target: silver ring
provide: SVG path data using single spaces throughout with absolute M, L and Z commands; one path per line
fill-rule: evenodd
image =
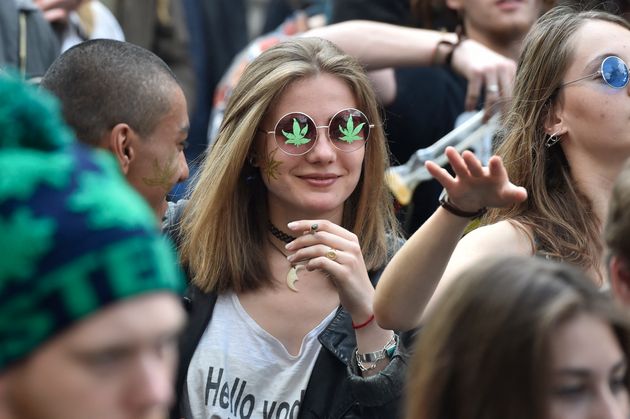
M 490 93 L 498 93 L 499 91 L 499 85 L 497 84 L 493 84 L 491 85 L 487 85 L 486 87 L 486 91 Z
M 327 258 L 333 261 L 335 261 L 337 258 L 337 253 L 335 249 L 331 248 L 330 249 L 325 255 Z

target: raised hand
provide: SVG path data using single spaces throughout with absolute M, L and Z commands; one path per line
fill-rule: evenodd
M 488 166 L 484 167 L 471 151 L 464 151 L 461 155 L 452 147 L 448 147 L 445 152 L 455 174 L 455 178 L 445 169 L 430 161 L 425 163 L 427 170 L 446 190 L 449 196 L 449 201 L 458 208 L 464 211 L 473 212 L 485 207 L 502 207 L 523 201 L 528 197 L 525 188 L 513 184 L 509 181 L 507 173 L 500 157 L 496 156 L 491 157 Z

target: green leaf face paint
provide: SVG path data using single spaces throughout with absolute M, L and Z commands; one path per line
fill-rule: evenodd
M 344 135 L 339 138 L 339 140 L 349 143 L 359 140 L 363 140 L 363 137 L 358 135 L 362 128 L 365 124 L 364 122 L 360 123 L 357 127 L 354 127 L 353 117 L 351 115 L 347 121 L 345 130 L 340 124 L 339 127 L 339 131 Z
M 288 139 L 284 142 L 287 144 L 290 144 L 298 146 L 306 144 L 312 141 L 310 138 L 305 137 L 308 132 L 308 122 L 304 127 L 300 127 L 300 123 L 298 122 L 297 118 L 293 118 L 293 133 L 288 133 L 282 129 L 282 134 Z
M 266 160 L 262 168 L 264 173 L 267 177 L 268 181 L 271 181 L 272 179 L 277 180 L 280 173 L 279 168 L 282 164 L 282 162 L 275 159 L 275 155 L 278 149 L 276 148 L 269 153 L 266 157 Z

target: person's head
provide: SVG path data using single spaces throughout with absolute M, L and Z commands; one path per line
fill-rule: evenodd
M 386 256 L 386 229 L 395 230 L 390 197 L 384 182 L 384 172 L 388 163 L 388 150 L 382 127 L 377 100 L 364 70 L 353 58 L 343 53 L 330 42 L 317 38 L 297 38 L 279 44 L 264 52 L 247 67 L 229 100 L 218 137 L 203 165 L 185 216 L 182 256 L 203 289 L 254 289 L 264 285 L 258 278 L 269 278 L 262 246 L 266 242 L 269 211 L 283 219 L 339 217 L 343 227 L 358 235 L 368 269 L 382 266 Z M 350 114 L 360 137 L 367 134 L 368 125 L 372 124 L 367 141 L 341 140 L 339 126 L 347 130 Z M 307 126 L 305 116 L 290 117 L 287 123 L 277 124 L 285 114 L 298 112 L 309 115 L 320 128 Z M 294 154 L 303 153 L 306 146 L 314 146 L 301 155 L 289 155 L 281 150 L 291 148 L 291 143 L 303 143 Z M 294 122 L 298 124 L 299 134 L 308 137 L 316 132 L 318 137 L 289 139 L 295 133 Z M 360 112 L 340 112 L 343 119 L 333 118 L 338 112 L 352 107 Z M 330 125 L 330 129 L 335 138 L 330 139 L 324 125 Z
M 55 101 L 42 91 L 5 77 L 0 77 L 0 98 L 11 98 L 0 102 L 0 215 L 0 327 L 0 417 L 7 419 L 106 419 L 133 419 L 164 417 L 172 403 L 176 353 L 176 339 L 183 322 L 183 311 L 177 295 L 181 288 L 182 279 L 172 247 L 161 235 L 153 213 L 146 203 L 125 181 L 112 155 L 73 143 L 70 131 L 63 123 Z
M 589 270 L 598 267 L 601 252 L 600 221 L 593 214 L 590 202 L 573 180 L 573 170 L 589 170 L 587 160 L 571 161 L 576 149 L 581 149 L 588 159 L 606 155 L 612 167 L 621 155 L 628 155 L 630 139 L 624 140 L 628 135 L 624 116 L 618 114 L 627 99 L 627 89 L 614 89 L 605 84 L 601 76 L 596 76 L 563 86 L 562 84 L 595 72 L 606 55 L 617 55 L 629 61 L 630 33 L 627 23 L 619 17 L 599 11 L 578 11 L 565 7 L 556 7 L 539 19 L 526 38 L 518 65 L 511 107 L 505 118 L 503 130 L 497 152 L 504 160 L 511 181 L 526 188 L 528 192 L 528 200 L 507 210 L 497 209 L 489 211 L 488 216 L 490 222 L 503 218 L 515 218 L 534 230 L 537 250 L 552 257 L 568 261 Z
M 630 306 L 630 159 L 620 173 L 614 185 L 609 205 L 609 209 L 604 228 L 604 237 L 608 254 L 609 280 L 615 296 L 625 305 Z
M 415 419 L 443 418 L 476 419 L 532 418 L 545 419 L 627 418 L 629 414 L 627 365 L 630 348 L 630 323 L 625 314 L 580 271 L 568 265 L 533 257 L 509 257 L 467 270 L 449 289 L 422 329 L 410 368 L 407 402 L 407 417 Z
M 186 102 L 183 92 L 173 74 L 166 64 L 153 53 L 134 44 L 103 39 L 84 42 L 66 51 L 50 66 L 40 85 L 55 94 L 60 100 L 66 122 L 74 129 L 79 140 L 92 146 L 109 149 L 116 157 L 129 182 L 149 203 L 159 217 L 163 216 L 166 206 L 166 196 L 173 186 L 188 177 L 188 168 L 184 154 L 189 125 Z

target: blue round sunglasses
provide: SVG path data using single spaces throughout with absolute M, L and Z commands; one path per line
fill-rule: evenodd
M 617 89 L 621 89 L 628 85 L 629 79 L 629 72 L 628 67 L 622 59 L 616 56 L 606 56 L 603 60 L 598 71 L 589 75 L 561 84 L 560 87 L 563 87 L 575 83 L 579 81 L 597 76 L 601 76 L 606 83 L 611 87 Z

